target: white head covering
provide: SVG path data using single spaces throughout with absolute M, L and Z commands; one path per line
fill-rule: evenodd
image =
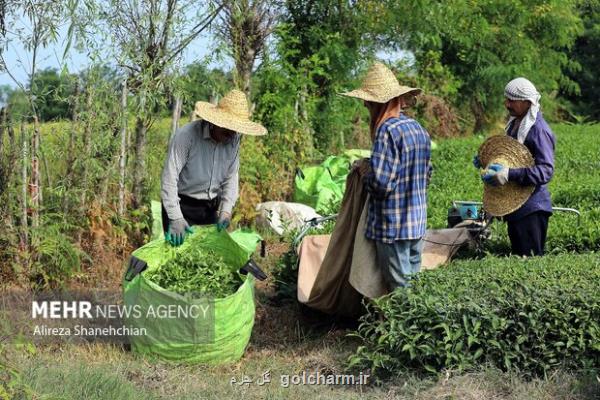
M 531 82 L 525 78 L 521 77 L 514 79 L 507 84 L 504 91 L 505 97 L 511 100 L 526 100 L 531 102 L 531 106 L 521 122 L 518 130 L 517 139 L 520 143 L 524 143 L 525 140 L 530 129 L 535 123 L 540 106 L 539 101 L 541 96 L 536 89 L 532 82 Z M 511 116 L 507 124 L 505 129 L 507 133 L 511 125 L 515 118 Z

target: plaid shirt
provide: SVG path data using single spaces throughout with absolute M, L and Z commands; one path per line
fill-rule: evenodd
M 427 186 L 431 171 L 430 159 L 431 143 L 428 132 L 412 119 L 400 114 L 399 118 L 389 118 L 378 128 L 370 161 L 371 170 L 366 177 L 366 186 L 370 196 L 366 234 L 367 238 L 387 243 L 405 239 L 420 239 L 425 235 L 427 214 Z

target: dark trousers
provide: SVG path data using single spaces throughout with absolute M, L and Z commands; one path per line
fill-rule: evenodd
M 528 215 L 518 220 L 507 222 L 508 228 L 508 235 L 511 242 L 512 253 L 521 256 L 543 256 L 546 238 L 549 218 L 551 214 L 545 211 L 539 211 Z
M 179 205 L 185 220 L 190 226 L 195 225 L 206 225 L 215 224 L 217 221 L 217 215 L 220 199 L 216 198 L 212 200 L 199 200 L 183 195 L 179 195 L 180 200 Z M 167 232 L 168 229 L 169 219 L 166 211 L 163 205 L 162 210 L 162 219 L 163 231 Z

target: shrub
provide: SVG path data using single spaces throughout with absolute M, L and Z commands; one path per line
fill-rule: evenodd
M 550 218 L 547 247 L 547 252 L 600 250 L 600 166 L 597 155 L 600 151 L 600 142 L 598 138 L 600 126 L 574 126 L 561 124 L 552 126 L 557 139 L 555 155 L 555 174 L 549 185 L 553 206 L 576 208 L 581 212 L 581 219 L 570 213 L 557 212 Z M 433 173 L 431 184 L 428 190 L 428 228 L 441 228 L 446 226 L 447 210 L 453 200 L 481 200 L 483 192 L 483 185 L 477 171 L 471 165 L 472 158 L 483 141 L 483 136 L 438 141 L 439 148 L 432 153 Z M 506 228 L 498 222 L 497 227 L 501 243 L 507 243 Z M 492 241 L 490 245 L 497 246 Z M 502 133 L 496 130 L 495 134 Z
M 367 313 L 355 334 L 363 343 L 350 359 L 350 365 L 370 369 L 376 374 L 383 376 L 409 368 L 425 372 L 434 372 L 444 369 L 468 370 L 478 364 L 489 363 L 506 370 L 515 368 L 528 375 L 542 375 L 554 368 L 600 368 L 600 255 L 594 253 L 586 255 L 568 255 L 526 259 L 489 257 L 483 260 L 462 261 L 445 268 L 421 273 L 413 288 L 396 291 L 369 304 Z

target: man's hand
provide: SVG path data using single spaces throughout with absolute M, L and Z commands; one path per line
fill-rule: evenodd
M 504 185 L 508 182 L 508 177 L 509 169 L 501 164 L 494 163 L 489 166 L 486 172 L 482 177 L 483 181 L 493 186 Z
M 219 231 L 219 232 L 225 229 L 230 225 L 231 217 L 231 213 L 223 211 L 219 214 L 217 225 L 216 223 L 217 230 Z
M 184 218 L 175 220 L 169 220 L 169 224 L 168 229 L 165 235 L 165 239 L 173 246 L 179 246 L 183 244 L 188 233 L 193 233 L 193 228 L 190 227 Z

